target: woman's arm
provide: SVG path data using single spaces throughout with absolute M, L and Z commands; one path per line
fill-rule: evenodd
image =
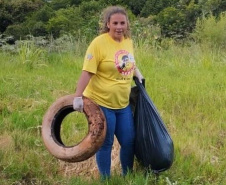
M 138 79 L 140 83 L 142 83 L 142 79 L 144 79 L 143 75 L 141 73 L 137 67 L 136 67 L 134 71 L 133 77 L 134 76 L 136 76 Z
M 85 71 L 82 71 L 82 73 L 79 79 L 76 90 L 75 95 L 75 97 L 73 101 L 73 106 L 74 110 L 81 112 L 83 112 L 83 101 L 82 97 L 83 93 L 91 78 L 93 74 L 89 72 Z
M 82 71 L 81 75 L 77 84 L 76 92 L 75 93 L 75 97 L 81 97 L 83 93 L 83 92 L 88 84 L 93 74 L 89 72 L 85 71 Z

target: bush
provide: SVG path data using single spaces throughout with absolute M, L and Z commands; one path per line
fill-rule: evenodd
M 80 21 L 76 21 L 79 15 L 77 9 L 73 7 L 69 7 L 71 8 L 63 9 L 59 9 L 59 10 L 55 12 L 55 16 L 51 18 L 48 22 L 47 27 L 48 32 L 52 34 L 55 38 L 60 36 L 67 32 L 69 33 L 70 32 L 73 30 L 75 30 L 80 27 L 79 22 Z
M 1 9 L 0 14 L 0 32 L 2 32 L 2 34 L 11 23 L 12 25 L 12 16 L 8 10 L 9 6 L 8 8 L 8 4 L 4 3 L 6 2 L 0 1 L 0 11 Z
M 26 38 L 24 37 L 29 33 L 27 32 L 26 32 L 23 25 L 21 24 L 16 24 L 8 26 L 5 32 L 3 32 L 7 35 L 13 35 L 16 40 L 22 39 Z
M 141 16 L 148 17 L 146 16 L 152 15 L 156 15 L 162 11 L 164 9 L 168 7 L 174 7 L 175 5 L 178 1 L 179 0 L 170 0 L 172 1 L 166 0 L 157 0 L 159 1 L 153 0 L 146 0 L 146 2 L 144 2 L 143 7 L 141 12 Z
M 31 34 L 36 37 L 37 36 L 46 36 L 47 34 L 46 26 L 43 22 L 39 21 L 35 23 L 31 31 Z
M 34 14 L 27 20 L 30 20 L 41 21 L 45 23 L 49 21 L 49 19 L 53 17 L 55 14 L 54 15 L 54 10 L 49 6 L 46 5 L 44 6 L 40 9 L 34 12 Z
M 15 1 L 11 1 L 9 2 L 9 6 L 10 10 L 9 11 L 11 14 L 13 19 L 13 23 L 22 23 L 30 14 L 39 9 L 43 6 L 43 1 L 39 0 L 35 0 L 31 1 L 27 0 L 19 0 Z
M 160 12 L 156 18 L 156 20 L 160 26 L 162 30 L 162 35 L 168 37 L 174 37 L 179 38 L 184 37 L 185 32 L 186 20 L 186 16 L 184 12 L 184 11 L 181 10 L 174 7 L 169 7 Z
M 99 23 L 98 25 L 99 17 L 100 13 L 103 7 L 101 6 L 103 6 L 100 2 L 94 1 L 86 2 L 84 1 L 77 7 L 72 6 L 65 9 L 59 9 L 59 10 L 55 12 L 55 16 L 51 18 L 48 22 L 47 27 L 48 32 L 52 34 L 55 38 L 57 38 L 65 34 L 71 34 L 74 36 L 80 36 L 80 34 L 84 35 L 89 38 L 93 38 L 98 32 Z
M 160 42 L 161 38 L 161 30 L 159 26 L 154 24 L 154 16 L 150 16 L 147 18 L 140 18 L 133 21 L 131 23 L 132 36 L 134 40 L 135 47 L 142 46 L 144 47 L 144 45 L 155 46 Z
M 207 44 L 211 46 L 222 47 L 226 47 L 226 14 L 224 13 L 223 13 L 218 17 L 220 18 L 217 18 L 212 15 L 205 17 L 200 18 L 197 20 L 196 27 L 192 35 L 195 40 L 203 44 Z

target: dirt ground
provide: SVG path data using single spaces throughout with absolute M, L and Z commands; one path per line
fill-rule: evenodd
M 60 169 L 61 173 L 65 176 L 79 176 L 88 178 L 97 178 L 99 177 L 99 173 L 97 167 L 95 159 L 95 155 L 93 156 L 87 160 L 81 162 L 75 163 L 70 163 L 59 160 L 60 165 Z M 111 167 L 112 173 L 120 173 L 121 169 L 120 167 L 119 154 L 119 149 L 120 147 L 118 142 L 117 139 L 115 139 L 112 151 L 112 160 Z

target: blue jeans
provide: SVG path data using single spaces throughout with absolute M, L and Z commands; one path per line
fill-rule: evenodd
M 121 147 L 120 150 L 120 159 L 122 170 L 122 174 L 125 175 L 129 172 L 127 171 L 132 171 L 133 167 L 134 157 L 134 144 L 135 134 L 133 118 L 132 111 L 130 106 L 125 107 L 127 108 L 119 109 L 111 109 L 100 106 L 103 111 L 106 118 L 107 126 L 107 131 L 105 140 L 102 146 L 96 154 L 96 160 L 97 164 L 101 177 L 110 177 L 111 171 L 111 155 L 112 147 L 114 139 L 114 135 L 116 135 L 116 137 Z

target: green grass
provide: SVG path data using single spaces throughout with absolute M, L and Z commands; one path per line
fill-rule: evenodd
M 226 160 L 225 156 L 226 146 L 226 65 L 225 50 L 210 47 L 206 45 L 200 45 L 193 43 L 188 43 L 182 46 L 167 40 L 167 44 L 163 43 L 157 47 L 144 44 L 135 48 L 137 63 L 145 78 L 147 91 L 160 113 L 173 139 L 175 147 L 175 160 L 172 167 L 157 177 L 152 174 L 145 175 L 143 169 L 139 165 L 135 165 L 135 172 L 122 179 L 118 174 L 120 172 L 115 172 L 110 180 L 104 184 L 128 184 L 133 185 L 148 184 L 178 184 L 182 185 L 193 184 L 226 184 Z M 34 53 L 27 56 L 33 58 L 28 60 L 24 58 L 28 48 L 23 46 L 23 53 L 14 53 L 0 52 L 0 170 L 0 184 L 4 185 L 15 184 L 102 184 L 98 178 L 82 176 L 75 174 L 63 175 L 61 163 L 47 152 L 42 141 L 41 134 L 42 119 L 49 106 L 57 99 L 62 96 L 74 93 L 75 87 L 82 68 L 83 58 L 72 52 L 56 53 L 39 53 L 40 49 L 31 48 Z M 78 114 L 70 114 L 63 124 L 63 140 L 69 145 L 74 143 L 85 135 L 87 128 L 85 118 Z

